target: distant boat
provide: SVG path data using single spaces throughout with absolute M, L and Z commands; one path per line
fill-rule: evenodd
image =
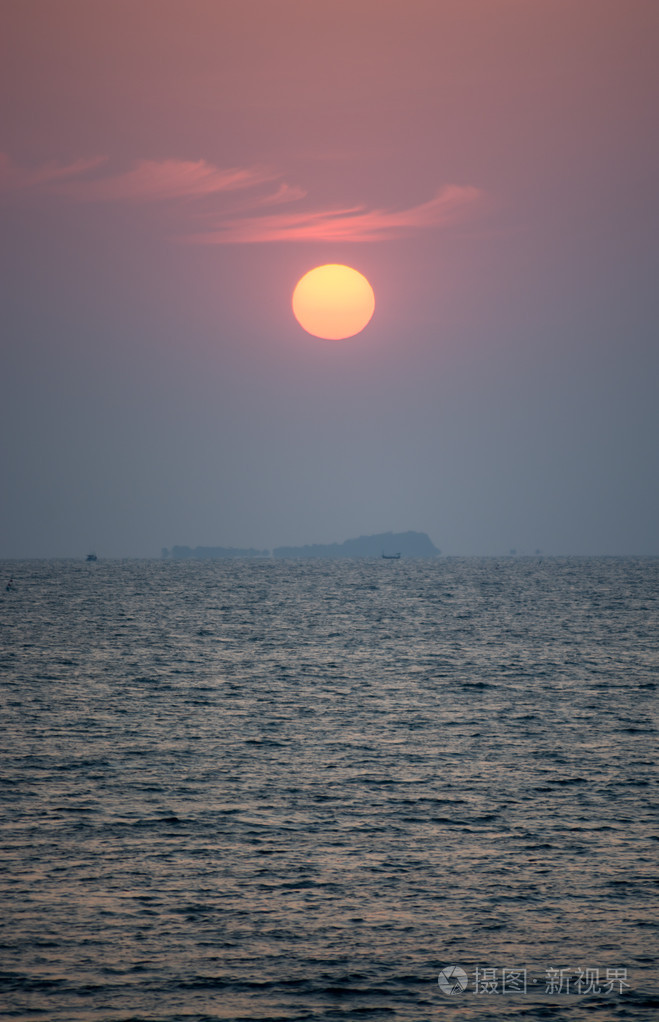
M 382 558 L 385 559 L 400 559 L 401 555 L 400 552 L 388 555 L 383 552 L 382 554 Z
M 96 554 L 95 553 L 91 553 L 87 555 L 86 560 L 88 562 L 94 562 L 98 559 Z

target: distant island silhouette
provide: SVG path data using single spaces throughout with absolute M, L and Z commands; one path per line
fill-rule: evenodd
M 323 558 L 345 558 L 390 556 L 398 553 L 406 557 L 435 557 L 441 552 L 434 545 L 427 534 L 411 531 L 403 533 L 390 532 L 365 536 L 347 540 L 341 543 L 307 545 L 298 547 L 284 546 L 275 548 L 273 553 L 276 558 L 302 558 L 306 557 Z
M 252 548 L 175 546 L 170 549 L 163 548 L 162 557 L 172 559 L 209 559 L 265 557 L 288 558 L 381 558 L 395 559 L 397 554 L 402 557 L 425 558 L 438 556 L 441 552 L 432 542 L 426 533 L 409 531 L 401 533 L 388 532 L 349 539 L 341 543 L 315 544 L 300 546 L 285 546 L 277 547 L 272 551 Z

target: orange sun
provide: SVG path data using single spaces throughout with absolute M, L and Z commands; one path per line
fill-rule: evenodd
M 293 312 L 300 325 L 309 333 L 319 338 L 333 340 L 351 337 L 363 330 L 373 315 L 375 304 L 373 289 L 367 279 L 353 268 L 339 264 L 328 264 L 311 269 L 297 282 L 292 299 Z

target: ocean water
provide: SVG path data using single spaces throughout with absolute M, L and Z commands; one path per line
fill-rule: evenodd
M 646 1020 L 658 1016 L 657 969 L 656 691 L 658 678 L 659 559 L 505 559 L 417 561 L 9 562 L 0 565 L 1 737 L 0 1018 L 57 1022 L 347 1020 Z

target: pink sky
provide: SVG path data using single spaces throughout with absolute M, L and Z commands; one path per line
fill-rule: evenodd
M 316 0 L 127 0 L 19 0 L 2 9 L 0 174 L 6 319 L 3 409 L 13 442 L 2 466 L 10 494 L 4 553 L 74 553 L 91 544 L 112 553 L 149 553 L 178 542 L 252 545 L 339 540 L 361 532 L 419 527 L 452 552 L 505 552 L 510 546 L 576 552 L 658 551 L 656 486 L 648 480 L 656 430 L 656 215 L 659 6 L 654 0 Z M 291 318 L 290 295 L 297 278 L 314 264 L 339 261 L 367 274 L 376 292 L 376 316 L 360 339 L 340 349 L 310 342 Z

